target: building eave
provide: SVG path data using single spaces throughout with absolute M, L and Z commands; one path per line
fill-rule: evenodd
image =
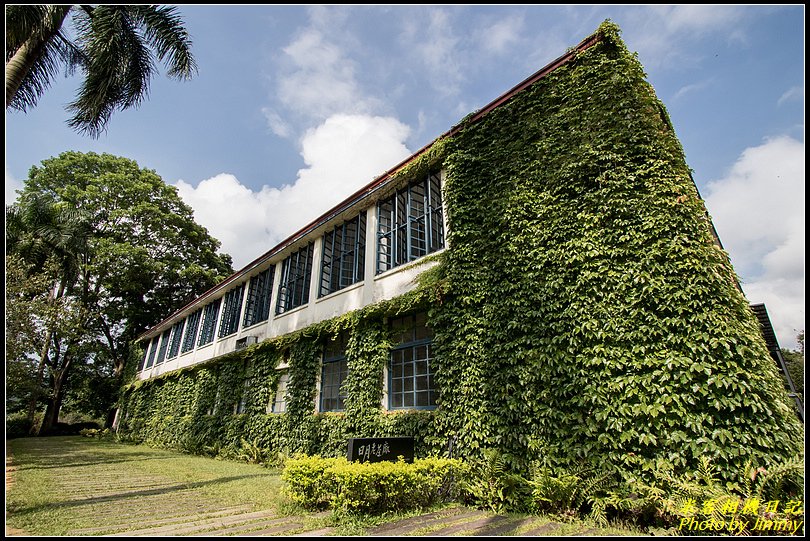
M 506 92 L 476 112 L 468 116 L 467 122 L 457 124 L 425 146 L 372 181 L 367 185 L 349 196 L 341 202 L 251 262 L 176 311 L 166 318 L 137 337 L 138 341 L 151 336 L 180 319 L 181 315 L 197 304 L 204 304 L 206 300 L 223 290 L 290 246 L 301 240 L 328 222 L 396 180 L 398 173 L 428 151 L 441 140 L 451 137 L 467 126 L 483 119 L 488 113 L 510 101 L 513 97 L 575 58 L 577 54 L 586 50 L 601 40 L 601 34 L 597 32 L 583 40 L 577 45 Z

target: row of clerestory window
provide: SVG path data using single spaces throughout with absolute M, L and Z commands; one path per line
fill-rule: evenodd
M 434 172 L 405 186 L 377 202 L 377 250 L 376 273 L 380 274 L 443 248 L 445 243 L 440 174 Z M 275 269 L 275 264 L 249 280 L 245 299 L 245 283 L 241 284 L 152 339 L 147 345 L 139 370 L 147 369 L 194 349 L 213 342 L 215 336 L 223 338 L 238 332 L 243 299 L 245 306 L 242 324 L 244 328 L 266 321 L 269 317 Z M 327 231 L 322 238 L 319 297 L 334 293 L 365 279 L 366 245 L 366 211 L 362 212 Z M 275 314 L 279 315 L 308 303 L 313 263 L 314 243 L 310 242 L 282 260 Z M 427 355 L 423 349 L 410 355 Z

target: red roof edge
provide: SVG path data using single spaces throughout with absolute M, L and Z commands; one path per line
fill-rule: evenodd
M 467 123 L 461 122 L 404 160 L 373 180 L 367 185 L 346 198 L 340 203 L 251 262 L 176 311 L 159 323 L 138 336 L 136 340 L 140 340 L 151 334 L 173 318 L 201 300 L 222 289 L 285 248 L 299 240 L 389 181 L 401 170 L 432 147 L 435 143 L 458 132 L 464 127 L 480 120 L 491 111 L 509 101 L 516 95 L 558 68 L 572 60 L 577 54 L 586 50 L 601 40 L 601 34 L 597 31 L 556 59 L 527 78 L 523 81 L 470 116 Z

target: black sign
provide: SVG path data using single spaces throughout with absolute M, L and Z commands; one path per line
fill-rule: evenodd
M 414 454 L 414 438 L 410 437 L 383 437 L 379 438 L 352 438 L 348 440 L 347 460 L 352 461 L 364 462 L 397 461 L 399 456 L 403 456 L 406 462 L 413 462 Z

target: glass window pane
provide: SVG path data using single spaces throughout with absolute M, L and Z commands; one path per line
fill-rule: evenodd
M 416 392 L 416 407 L 426 407 L 430 405 L 430 402 L 428 392 Z
M 425 376 L 417 376 L 416 379 L 416 390 L 420 391 L 422 390 L 426 390 L 429 388 L 428 383 L 428 378 L 425 374 Z
M 312 255 L 314 243 L 310 243 L 289 256 L 282 262 L 282 278 L 279 284 L 279 289 L 276 313 L 280 314 L 309 302 L 309 288 L 311 275 Z
M 397 334 L 401 341 L 391 353 L 391 363 L 390 367 L 391 379 L 391 408 L 399 407 L 400 399 L 395 397 L 401 395 L 402 408 L 413 407 L 427 408 L 435 406 L 431 360 L 431 343 L 419 343 L 419 341 L 429 340 L 430 336 L 424 325 L 427 316 L 423 313 L 392 319 L 389 324 L 393 334 Z M 420 337 L 417 342 L 416 336 Z

